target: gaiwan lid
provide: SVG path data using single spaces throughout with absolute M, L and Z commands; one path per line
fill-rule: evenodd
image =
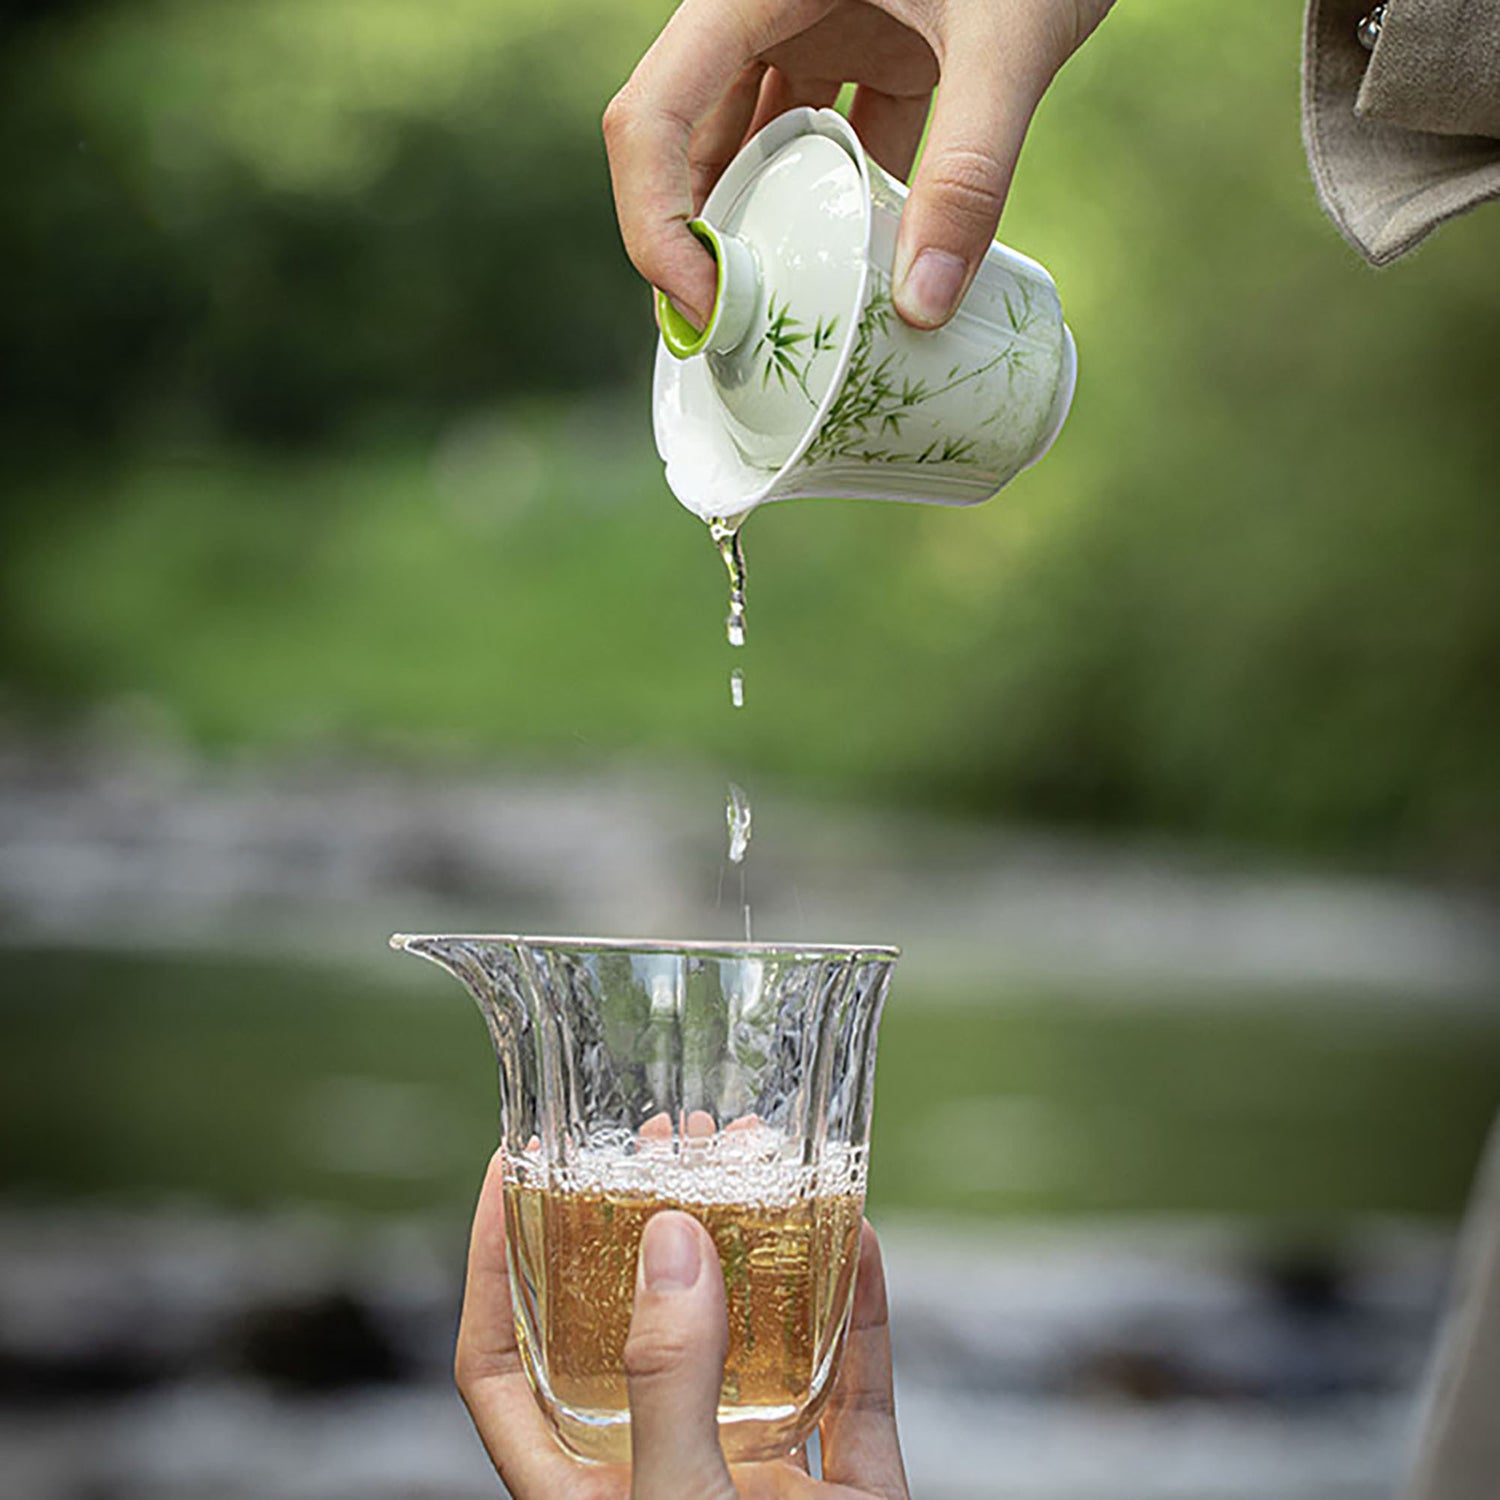
M 813 439 L 844 375 L 866 290 L 871 213 L 868 168 L 853 129 L 832 111 L 797 111 L 770 123 L 735 158 L 690 226 L 718 264 L 716 294 L 709 321 L 698 329 L 659 292 L 660 338 L 654 396 L 657 445 L 666 463 L 668 484 L 685 506 L 706 519 L 737 517 L 759 502 Z

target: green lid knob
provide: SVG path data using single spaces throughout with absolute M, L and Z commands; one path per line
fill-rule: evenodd
M 716 262 L 716 285 L 714 301 L 707 323 L 700 329 L 684 316 L 663 292 L 657 291 L 658 320 L 664 345 L 675 358 L 686 359 L 708 350 L 725 354 L 741 342 L 749 328 L 759 293 L 759 278 L 753 254 L 745 244 L 732 236 L 723 234 L 703 219 L 692 219 L 687 226 L 708 249 Z

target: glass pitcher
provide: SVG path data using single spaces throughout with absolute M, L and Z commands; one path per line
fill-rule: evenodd
M 621 1354 L 630 1322 L 639 1236 L 652 1213 L 674 1207 L 696 1215 L 716 1242 L 726 1287 L 730 1343 L 719 1407 L 720 1439 L 731 1463 L 784 1456 L 806 1439 L 821 1415 L 841 1358 L 850 1314 L 863 1208 L 878 1022 L 899 950 L 884 947 L 627 941 L 583 938 L 396 935 L 391 946 L 435 962 L 466 984 L 484 1015 L 498 1058 L 508 1252 L 518 1343 L 539 1403 L 564 1445 L 583 1458 L 616 1462 L 629 1459 L 629 1414 Z

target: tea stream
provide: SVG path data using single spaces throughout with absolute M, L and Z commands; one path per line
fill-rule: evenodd
M 746 572 L 738 525 L 722 519 L 709 522 L 710 534 L 726 567 L 730 584 L 729 607 L 725 622 L 727 640 L 732 647 L 743 648 L 746 637 Z M 727 860 L 740 869 L 740 903 L 743 909 L 745 941 L 752 941 L 751 910 L 746 891 L 745 858 L 752 832 L 752 810 L 749 797 L 743 787 L 731 780 L 726 793 L 725 815 L 728 834 Z M 745 673 L 736 666 L 729 675 L 730 699 L 734 710 L 743 710 L 745 699 Z
M 730 586 L 729 610 L 726 619 L 726 633 L 730 646 L 741 647 L 745 644 L 745 569 L 738 524 L 721 519 L 709 522 L 710 534 L 728 571 Z

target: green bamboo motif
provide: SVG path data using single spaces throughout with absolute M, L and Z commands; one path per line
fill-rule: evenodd
M 1002 296 L 1012 330 L 1018 335 L 1027 335 L 1038 316 L 1039 311 L 1035 306 L 1032 287 L 1024 282 L 1016 282 L 1014 286 L 1015 300 L 1008 289 Z
M 838 316 L 825 320 L 819 317 L 810 333 L 784 302 L 779 305 L 773 294 L 768 305 L 768 324 L 756 346 L 756 352 L 765 351 L 761 371 L 763 388 L 774 376 L 783 390 L 791 381 L 812 405 L 818 405 L 808 386 L 812 363 L 820 354 L 834 347 Z M 802 344 L 809 345 L 805 351 L 798 351 Z
M 958 364 L 950 367 L 942 384 L 930 388 L 926 381 L 898 376 L 896 352 L 874 361 L 874 342 L 888 333 L 894 306 L 883 286 L 877 283 L 861 318 L 844 382 L 804 460 L 808 462 L 852 461 L 912 464 L 935 463 L 978 463 L 974 440 L 953 437 L 930 443 L 919 451 L 901 451 L 873 444 L 886 437 L 900 438 L 906 417 L 926 403 L 996 368 L 1005 368 L 1009 384 L 1025 363 L 1025 350 L 1014 344 L 987 362 L 964 373 Z M 1029 329 L 1036 316 L 1029 289 L 1018 284 L 1018 303 L 1006 295 L 1007 316 L 1018 335 Z

